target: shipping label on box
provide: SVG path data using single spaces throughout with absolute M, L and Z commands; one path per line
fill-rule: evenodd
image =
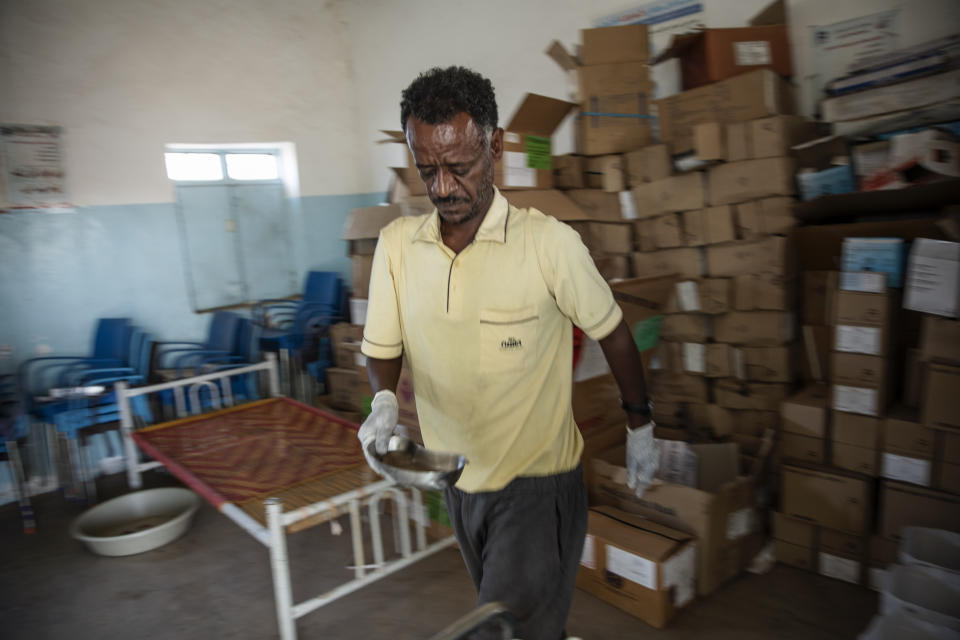
M 883 408 L 883 395 L 881 390 L 869 388 L 857 387 L 845 385 L 832 385 L 833 402 L 831 407 L 835 410 L 874 416 L 881 415 Z
M 889 479 L 928 487 L 931 483 L 932 461 L 909 457 L 890 453 L 883 453 L 882 476 Z
M 960 317 L 960 243 L 934 240 L 920 238 L 915 240 L 910 254 L 909 269 L 904 301 L 904 308 L 949 317 Z
M 882 328 L 844 325 L 836 325 L 835 330 L 834 350 L 842 352 L 857 353 L 869 355 L 881 356 L 885 354 L 884 343 L 884 332 Z
M 843 291 L 849 291 L 866 293 L 881 294 L 886 293 L 886 274 L 875 272 L 839 272 L 839 289 Z

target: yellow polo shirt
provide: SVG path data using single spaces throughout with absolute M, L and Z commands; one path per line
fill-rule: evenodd
M 572 321 L 594 340 L 606 337 L 620 322 L 623 314 L 574 229 L 536 210 L 515 208 L 498 192 L 472 243 L 457 255 L 442 243 L 438 213 L 397 219 L 382 230 L 373 260 L 362 352 L 371 358 L 390 359 L 406 354 L 411 370 L 423 441 L 428 448 L 463 454 L 469 461 L 457 485 L 467 492 L 499 490 L 516 477 L 549 475 L 571 470 L 579 463 L 583 442 L 572 416 Z

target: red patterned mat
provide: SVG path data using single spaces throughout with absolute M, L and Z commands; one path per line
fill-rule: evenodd
M 262 522 L 262 499 L 295 490 L 300 493 L 312 486 L 316 487 L 314 499 L 319 500 L 362 486 L 376 478 L 366 465 L 356 434 L 356 427 L 311 407 L 286 398 L 274 398 L 149 427 L 134 434 L 134 438 L 143 449 L 168 467 L 174 474 L 216 505 L 227 501 L 251 507 Z

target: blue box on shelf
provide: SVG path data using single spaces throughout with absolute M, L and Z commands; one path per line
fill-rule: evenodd
M 862 271 L 879 272 L 887 274 L 887 286 L 897 288 L 902 287 L 903 281 L 905 247 L 904 238 L 891 238 L 852 237 L 843 239 L 842 252 L 842 271 Z
M 857 191 L 856 182 L 850 165 L 841 165 L 818 171 L 799 172 L 796 176 L 801 199 L 805 201 L 826 195 L 834 195 L 855 192 Z

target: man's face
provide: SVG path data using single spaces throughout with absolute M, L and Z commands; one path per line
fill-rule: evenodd
M 433 125 L 425 123 L 412 116 L 407 120 L 406 137 L 421 178 L 425 184 L 428 197 L 437 208 L 443 223 L 450 225 L 459 225 L 484 214 L 489 207 L 493 196 L 493 164 L 502 154 L 502 129 L 494 130 L 488 145 L 483 133 L 467 113 L 459 113 L 447 123 Z

